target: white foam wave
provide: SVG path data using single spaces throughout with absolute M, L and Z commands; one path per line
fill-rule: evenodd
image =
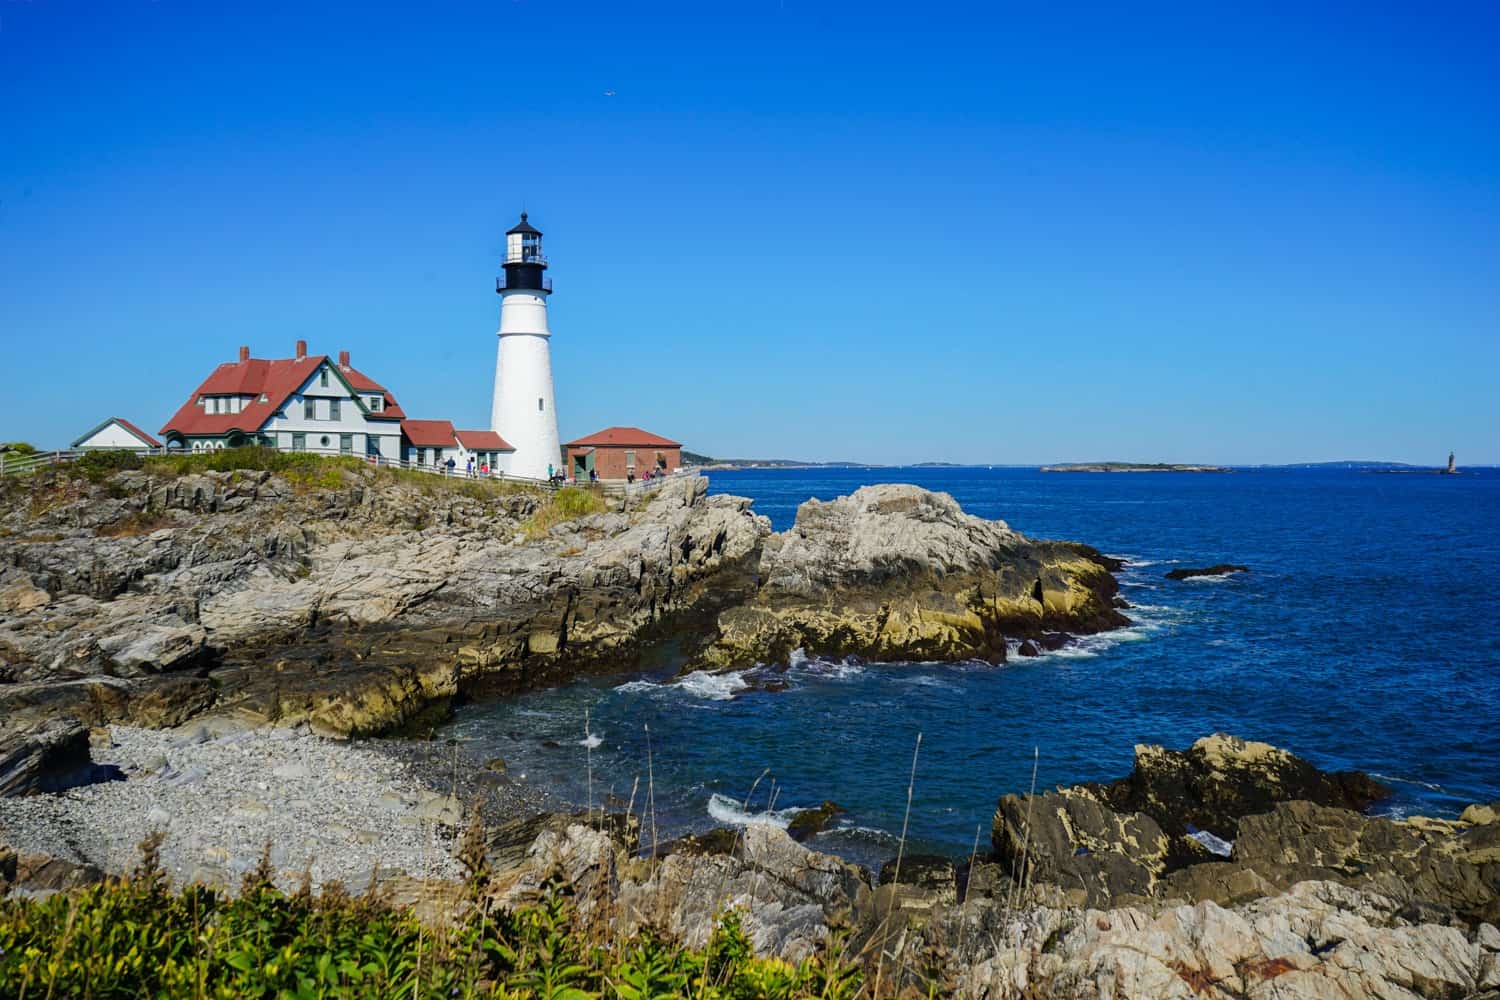
M 1110 557 L 1124 561 L 1127 570 L 1165 564 L 1174 564 L 1180 561 L 1175 559 L 1152 559 L 1142 558 L 1130 555 L 1118 555 L 1110 554 Z
M 802 810 L 795 808 L 754 812 L 747 810 L 740 802 L 718 793 L 713 793 L 708 801 L 707 810 L 710 816 L 720 824 L 743 827 L 755 824 L 768 824 L 785 829 L 789 824 L 791 819 Z
M 722 673 L 714 673 L 707 671 L 695 671 L 684 676 L 677 680 L 674 686 L 696 697 L 708 700 L 731 700 L 735 694 L 748 688 L 742 672 L 734 671 Z
M 695 671 L 668 683 L 658 683 L 642 679 L 626 682 L 616 686 L 613 690 L 622 693 L 641 693 L 654 694 L 681 691 L 700 699 L 720 701 L 733 699 L 734 695 L 750 686 L 741 671 L 714 673 L 706 671 Z
M 1382 781 L 1414 785 L 1433 791 L 1442 792 L 1447 792 L 1441 785 L 1423 780 L 1399 777 L 1375 772 L 1369 772 L 1370 776 Z
M 589 749 L 593 749 L 599 747 L 602 743 L 602 738 L 596 733 L 589 733 L 584 739 L 579 741 L 579 745 Z
M 834 660 L 807 656 L 804 650 L 799 648 L 790 653 L 788 671 L 795 671 L 801 674 L 834 679 L 847 679 L 863 673 L 865 669 L 864 665 L 850 663 L 843 660 Z
M 884 843 L 895 843 L 899 840 L 895 835 L 887 831 L 875 828 L 852 824 L 840 824 L 824 831 L 820 835 L 830 834 L 870 839 Z
M 1198 575 L 1187 577 L 1177 582 L 1188 583 L 1220 583 L 1231 580 L 1238 576 L 1243 575 L 1237 572 L 1226 572 L 1228 573 Z

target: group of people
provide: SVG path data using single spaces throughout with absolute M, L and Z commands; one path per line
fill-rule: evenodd
M 651 468 L 646 471 L 641 478 L 645 482 L 649 482 L 666 475 L 665 469 L 657 468 Z M 627 468 L 627 483 L 631 484 L 635 483 L 636 479 L 634 468 Z
M 482 461 L 477 466 L 474 459 L 471 455 L 467 460 L 464 473 L 467 478 L 488 478 L 491 473 L 491 467 L 487 461 Z M 445 476 L 457 476 L 457 463 L 455 458 L 451 456 L 437 466 L 438 470 Z M 495 470 L 498 475 L 503 476 L 503 470 Z
M 463 469 L 463 475 L 468 478 L 489 478 L 493 471 L 488 461 L 475 462 L 473 457 L 469 456 Z M 434 463 L 434 470 L 445 476 L 459 476 L 459 468 L 455 457 L 450 456 L 444 461 Z M 566 472 L 549 463 L 547 474 L 548 480 L 555 484 L 562 484 L 569 481 Z M 662 468 L 650 468 L 639 479 L 644 482 L 648 483 L 666 476 L 667 472 Z M 596 470 L 590 469 L 588 473 L 588 483 L 597 484 L 600 480 Z M 633 468 L 627 468 L 627 484 L 633 484 L 638 480 Z M 496 467 L 494 474 L 503 478 L 504 471 Z

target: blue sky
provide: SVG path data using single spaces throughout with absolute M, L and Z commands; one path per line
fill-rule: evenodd
M 0 437 L 60 446 L 112 413 L 156 430 L 209 370 L 248 343 L 258 357 L 288 356 L 300 336 L 318 353 L 350 349 L 356 365 L 392 388 L 410 414 L 484 426 L 492 387 L 501 237 L 524 204 L 545 234 L 556 290 L 550 306 L 558 407 L 564 440 L 613 424 L 637 424 L 717 456 L 1015 463 L 1094 459 L 1267 462 L 1369 458 L 1500 463 L 1500 66 L 1495 5 L 993 5 L 768 2 L 588 4 L 533 0 L 387 5 L 38 1 L 0 4 Z

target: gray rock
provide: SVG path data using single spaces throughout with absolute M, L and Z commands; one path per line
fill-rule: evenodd
M 19 795 L 54 790 L 68 786 L 79 771 L 88 768 L 91 763 L 89 729 L 74 718 L 29 719 L 12 717 L 0 721 L 0 797 Z
M 1142 813 L 1118 814 L 1102 803 L 1087 789 L 1075 788 L 1031 796 L 1006 795 L 1000 799 L 993 822 L 992 845 L 996 861 L 1017 880 L 1054 883 L 1067 890 L 1081 889 L 1092 905 L 1107 905 L 1128 896 L 1144 897 L 1153 894 L 1159 877 L 1166 873 L 1171 841 L 1152 818 Z

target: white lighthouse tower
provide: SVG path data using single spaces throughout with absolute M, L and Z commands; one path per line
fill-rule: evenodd
M 524 211 L 518 224 L 507 232 L 504 274 L 497 279 L 497 291 L 502 298 L 497 361 L 491 427 L 515 448 L 504 468 L 508 475 L 541 479 L 561 463 L 550 358 L 547 300 L 552 288 L 541 243 L 542 232 L 530 225 Z

